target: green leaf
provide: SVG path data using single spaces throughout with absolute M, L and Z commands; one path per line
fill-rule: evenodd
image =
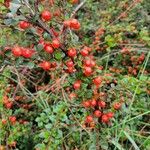
M 46 130 L 47 129 L 51 129 L 52 128 L 52 124 L 48 123 L 50 124 L 45 125 Z
M 35 66 L 36 65 L 32 62 L 28 62 L 26 65 L 29 69 L 33 69 Z
M 128 139 L 132 144 L 135 150 L 141 150 L 139 148 L 132 137 L 125 131 L 122 132 L 126 135 L 126 136 Z
M 54 55 L 57 60 L 58 60 L 62 59 L 63 55 L 62 52 L 56 52 Z
M 105 42 L 107 43 L 109 47 L 115 47 L 117 44 L 115 38 L 110 35 L 107 35 L 105 38 Z
M 114 138 L 113 140 L 112 138 L 111 143 L 115 145 L 114 146 L 118 148 L 120 150 L 125 150 L 117 141 L 116 142 Z

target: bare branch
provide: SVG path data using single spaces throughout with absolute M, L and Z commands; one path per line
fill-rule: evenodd
M 86 2 L 88 0 L 83 0 L 75 9 L 72 13 L 71 16 L 72 19 L 79 10 Z

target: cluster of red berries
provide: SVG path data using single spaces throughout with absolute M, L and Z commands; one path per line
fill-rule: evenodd
M 20 57 L 21 56 L 25 58 L 31 58 L 35 52 L 33 49 L 27 48 L 16 46 L 13 48 L 12 49 L 12 54 L 17 57 Z
M 97 118 L 98 118 L 98 122 L 106 123 L 106 124 L 110 122 L 110 118 L 111 120 L 114 116 L 114 112 L 110 112 L 104 113 L 104 109 L 106 108 L 106 102 L 102 100 L 99 100 L 93 99 L 91 100 L 83 101 L 82 105 L 87 109 L 91 109 L 93 112 L 93 114 L 92 115 L 88 115 L 86 118 L 85 122 L 88 124 L 95 122 L 94 121 L 94 117 Z M 114 102 L 113 109 L 115 110 L 119 110 L 121 108 L 122 104 L 120 102 L 116 102 L 115 104 Z
M 53 54 L 55 50 L 61 47 L 61 43 L 58 36 L 59 34 L 58 32 L 57 34 L 53 28 L 49 30 L 54 34 L 54 36 L 58 38 L 53 39 L 51 43 L 49 42 L 45 42 L 43 39 L 39 41 L 39 44 L 42 44 L 44 48 L 43 48 L 45 52 L 50 53 L 48 54 Z M 12 50 L 13 55 L 17 57 L 22 56 L 26 58 L 31 58 L 34 53 L 35 55 L 35 51 L 31 49 L 27 48 L 19 47 L 20 46 L 15 46 Z M 78 30 L 80 28 L 80 24 L 77 19 L 70 19 L 66 21 L 64 21 L 64 26 L 69 28 L 72 29 Z M 39 64 L 40 68 L 41 67 L 45 70 L 47 71 L 51 69 L 51 68 L 55 68 L 57 66 L 56 62 L 55 64 L 48 62 L 50 61 L 42 60 L 44 61 Z M 41 19 L 46 22 L 51 20 L 52 18 L 52 14 L 47 10 L 45 10 L 41 12 Z M 77 56 L 77 50 L 75 48 L 71 48 L 66 52 L 68 56 L 69 57 L 72 59 Z M 73 73 L 75 70 L 73 66 L 74 66 L 74 62 L 70 60 L 65 64 L 67 65 L 68 69 L 66 69 L 66 72 Z M 25 21 L 20 21 L 19 23 L 19 27 L 24 30 L 29 28 L 32 25 L 29 22 Z M 80 53 L 84 56 L 87 50 L 84 50 Z
M 124 47 L 123 49 L 122 47 L 121 53 L 124 59 L 123 60 L 122 64 L 125 66 L 127 66 L 128 72 L 128 73 L 136 76 L 137 75 L 139 70 L 140 70 L 140 65 L 144 62 L 145 58 L 145 54 L 143 53 L 140 54 L 140 56 L 135 52 L 131 51 L 131 49 L 126 47 Z
M 11 116 L 10 115 L 9 120 L 11 124 L 15 124 L 16 122 L 17 121 L 15 116 Z M 7 124 L 7 120 L 6 119 L 2 119 L 2 124 L 5 125 Z
M 10 100 L 9 99 L 7 96 L 3 96 L 3 102 L 4 106 L 8 109 L 11 109 L 13 106 L 13 102 Z
M 95 38 L 93 42 L 94 48 L 97 50 L 101 50 L 102 48 L 100 46 L 101 41 L 101 37 L 104 35 L 105 31 L 105 29 L 101 27 L 99 28 L 98 29 L 95 33 Z
M 70 29 L 79 30 L 80 28 L 80 24 L 78 20 L 76 19 L 70 19 L 65 21 L 64 20 L 64 25 L 65 27 L 69 27 Z

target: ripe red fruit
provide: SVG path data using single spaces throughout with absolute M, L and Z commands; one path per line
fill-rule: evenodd
M 11 102 L 9 102 L 5 104 L 5 106 L 7 109 L 11 109 L 13 105 L 13 103 Z
M 93 79 L 93 83 L 97 86 L 99 86 L 101 84 L 102 80 L 103 79 L 99 76 L 100 77 L 97 77 Z
M 113 109 L 119 110 L 120 109 L 122 104 L 118 102 L 116 102 L 117 103 L 114 103 L 113 107 L 115 108 Z
M 109 121 L 109 117 L 105 114 L 103 115 L 102 116 L 102 122 L 104 123 L 108 123 Z
M 4 126 L 7 122 L 7 120 L 6 119 L 2 119 L 2 123 Z
M 55 50 L 51 47 L 53 46 L 47 45 L 45 45 L 44 50 L 48 53 L 52 54 L 54 51 Z
M 22 56 L 26 58 L 31 58 L 34 53 L 34 50 L 31 50 L 26 48 L 22 48 Z
M 82 81 L 78 80 L 74 82 L 76 83 L 73 84 L 74 89 L 77 90 L 81 87 L 81 82 Z
M 102 114 L 101 111 L 97 110 L 94 111 L 94 116 L 98 118 L 101 117 Z
M 114 117 L 114 113 L 113 112 L 109 112 L 106 114 L 109 118 L 113 118 Z
M 43 68 L 43 69 L 47 71 L 50 70 L 51 66 L 51 63 L 47 61 L 44 61 L 38 65 Z
M 65 27 L 70 27 L 71 21 L 69 20 L 65 20 L 63 23 Z
M 16 117 L 14 116 L 10 116 L 9 119 L 11 123 L 15 123 L 16 121 Z
M 77 30 L 80 29 L 80 24 L 78 20 L 77 19 L 74 19 L 70 20 L 70 28 Z
M 91 60 L 91 67 L 95 67 L 96 64 L 94 60 Z
M 98 106 L 102 108 L 105 108 L 106 107 L 106 103 L 103 101 L 98 101 Z
M 93 122 L 93 117 L 90 115 L 86 117 L 86 122 L 89 123 Z
M 69 97 L 71 100 L 77 97 L 76 93 L 71 93 L 70 92 Z
M 47 10 L 44 10 L 41 14 L 41 18 L 45 21 L 50 21 L 52 17 L 51 13 Z
M 82 103 L 85 108 L 87 108 L 91 106 L 90 103 L 90 101 L 85 101 Z
M 67 67 L 69 68 L 65 71 L 68 73 L 72 73 L 75 72 L 75 68 L 73 67 Z
M 52 42 L 52 46 L 55 48 L 59 48 L 60 47 L 60 43 L 58 39 L 54 39 Z
M 85 49 L 89 52 L 93 51 L 92 50 L 90 47 L 84 46 L 84 50 Z
M 74 57 L 77 55 L 77 52 L 75 48 L 70 48 L 68 51 L 68 56 L 73 58 Z
M 84 59 L 84 65 L 88 67 L 94 67 L 96 64 L 94 60 L 90 59 L 86 59 L 85 61 Z
M 21 47 L 16 46 L 16 48 L 15 46 L 12 50 L 13 55 L 17 57 L 21 56 L 22 55 L 22 51 Z
M 91 60 L 90 59 L 86 59 L 85 61 L 84 59 L 84 65 L 88 67 L 91 67 Z
M 66 63 L 67 67 L 73 67 L 74 66 L 74 62 L 72 60 L 68 60 Z
M 84 50 L 80 50 L 82 51 L 80 52 L 82 56 L 88 56 L 89 53 L 87 49 L 82 49 Z
M 21 21 L 19 22 L 19 26 L 21 29 L 25 29 L 29 28 L 30 24 L 29 22 L 25 21 Z
M 92 73 L 93 72 L 91 67 L 85 67 L 84 69 L 84 73 L 86 76 L 90 76 Z
M 93 108 L 94 107 L 97 105 L 97 101 L 94 99 L 93 98 L 90 102 L 90 104 Z
M 78 0 L 71 0 L 71 2 L 70 0 L 71 4 L 76 4 L 80 1 Z

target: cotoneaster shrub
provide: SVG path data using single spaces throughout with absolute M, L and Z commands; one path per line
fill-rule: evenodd
M 1 15 L 2 32 L 1 49 L 2 70 L 1 81 L 1 124 L 2 132 L 0 135 L 1 145 L 1 149 L 9 148 L 12 149 L 38 149 L 42 150 L 69 149 L 109 149 L 122 148 L 129 149 L 136 145 L 146 148 L 148 144 L 140 145 L 141 139 L 135 138 L 137 143 L 133 143 L 130 137 L 130 128 L 135 123 L 135 130 L 141 130 L 137 123 L 128 121 L 136 116 L 143 113 L 144 109 L 147 115 L 148 103 L 150 84 L 148 76 L 149 72 L 149 44 L 150 40 L 147 25 L 147 20 L 143 19 L 141 14 L 135 13 L 143 9 L 145 3 L 140 0 L 128 1 L 129 0 L 119 1 L 81 1 L 37 0 L 35 1 L 13 0 L 2 2 Z M 136 99 L 141 101 L 145 107 L 141 106 L 135 101 Z M 143 117 L 141 122 L 147 122 L 147 119 Z

